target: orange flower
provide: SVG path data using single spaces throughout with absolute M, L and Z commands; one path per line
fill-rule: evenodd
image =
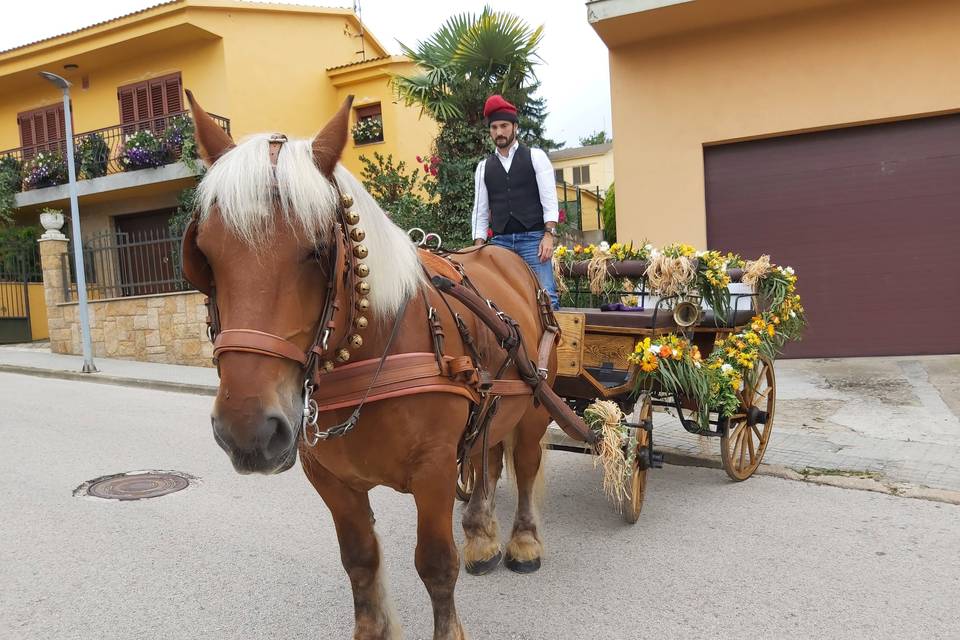
M 661 358 L 669 358 L 672 353 L 672 349 L 666 345 L 662 345 L 660 349 L 659 356 Z

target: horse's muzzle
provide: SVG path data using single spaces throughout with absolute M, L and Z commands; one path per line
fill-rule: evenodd
M 216 416 L 211 417 L 215 441 L 228 454 L 236 471 L 241 474 L 273 474 L 285 471 L 294 465 L 297 453 L 296 444 L 298 432 L 283 415 L 277 413 L 263 416 L 252 425 L 247 425 L 242 429 L 237 425 L 231 425 L 225 420 Z

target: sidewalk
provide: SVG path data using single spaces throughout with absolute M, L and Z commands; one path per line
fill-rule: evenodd
M 761 471 L 899 494 L 899 484 L 960 492 L 960 355 L 940 356 L 797 360 L 784 360 L 777 363 L 777 402 L 774 429 Z M 215 396 L 218 381 L 215 369 L 97 358 L 98 374 L 80 374 L 81 357 L 52 354 L 41 345 L 0 346 L 0 371 Z M 654 417 L 654 446 L 665 453 L 669 462 L 719 467 L 719 439 L 688 434 L 672 416 L 657 412 Z

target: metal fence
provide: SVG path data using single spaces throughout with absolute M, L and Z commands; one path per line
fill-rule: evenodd
M 190 290 L 194 288 L 183 278 L 180 262 L 180 251 L 181 235 L 173 235 L 166 229 L 138 232 L 102 232 L 84 243 L 83 255 L 88 297 L 92 300 L 167 293 Z M 61 266 L 64 285 L 64 300 L 77 301 L 77 288 L 72 254 L 63 254 Z
M 0 244 L 0 344 L 31 341 L 31 336 L 29 287 L 31 283 L 42 282 L 42 271 L 38 252 L 36 246 L 24 246 L 13 242 Z
M 75 153 L 75 167 L 78 180 L 90 179 L 121 172 L 168 164 L 180 159 L 185 138 L 193 136 L 190 111 L 181 111 L 140 121 L 120 124 L 74 135 Z M 61 139 L 38 145 L 21 147 L 0 152 L 0 164 L 20 173 L 19 184 L 23 190 L 53 186 L 67 182 L 65 141 Z M 146 141 L 135 149 L 128 143 L 131 136 L 142 131 L 151 132 Z M 52 152 L 54 156 L 46 158 L 43 172 L 35 171 L 34 162 L 40 152 Z M 230 121 L 223 117 L 211 114 L 213 118 L 226 132 L 230 133 Z

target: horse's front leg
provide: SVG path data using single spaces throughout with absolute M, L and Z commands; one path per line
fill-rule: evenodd
M 465 640 L 466 636 L 458 617 L 455 606 L 454 591 L 459 572 L 459 555 L 454 541 L 452 519 L 457 477 L 456 463 L 451 451 L 451 456 L 440 456 L 421 466 L 412 479 L 411 486 L 418 512 L 417 545 L 415 555 L 416 568 L 431 598 L 434 616 L 434 640 Z
M 379 543 L 374 530 L 374 520 L 367 493 L 351 489 L 308 456 L 300 455 L 306 475 L 325 502 L 332 514 L 340 546 L 341 560 L 350 580 L 353 593 L 355 616 L 354 640 L 392 640 L 402 638 L 402 633 L 395 620 L 395 613 L 387 593 L 384 580 Z

